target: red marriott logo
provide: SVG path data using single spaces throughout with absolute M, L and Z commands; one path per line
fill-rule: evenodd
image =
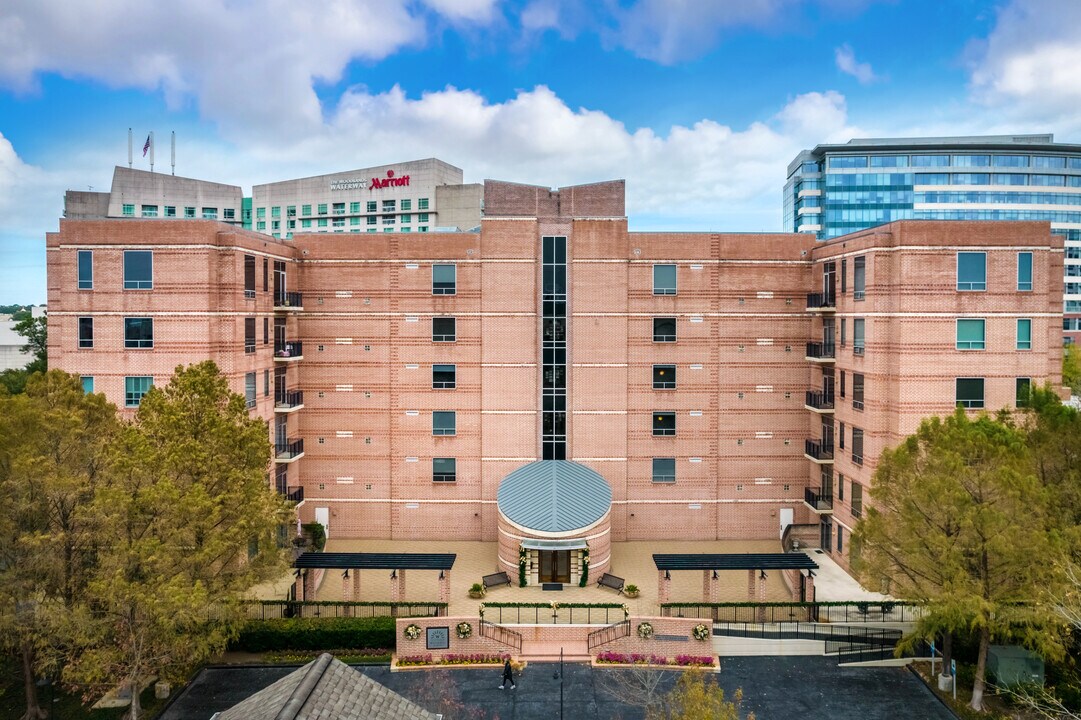
M 395 177 L 394 170 L 388 170 L 385 178 L 372 178 L 369 186 L 369 190 L 380 189 L 391 187 L 402 187 L 409 186 L 410 182 L 410 175 Z

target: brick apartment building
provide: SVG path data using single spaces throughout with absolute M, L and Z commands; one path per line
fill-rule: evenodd
M 82 375 L 85 385 L 131 413 L 150 383 L 165 383 L 177 365 L 211 358 L 269 425 L 276 455 L 271 482 L 298 501 L 299 518 L 324 522 L 331 537 L 496 541 L 503 566 L 517 573 L 518 552 L 528 557 L 532 579 L 575 582 L 587 547 L 592 571 L 604 571 L 611 541 L 662 539 L 779 538 L 785 525 L 817 525 L 819 542 L 844 564 L 880 451 L 911 433 L 926 415 L 951 413 L 958 401 L 974 410 L 1011 407 L 1025 383 L 1060 385 L 1063 243 L 1044 222 L 898 222 L 819 243 L 810 235 L 628 232 L 622 180 L 560 189 L 488 181 L 484 188 L 484 218 L 480 233 L 298 235 L 290 242 L 208 220 L 66 220 L 48 237 L 49 365 Z

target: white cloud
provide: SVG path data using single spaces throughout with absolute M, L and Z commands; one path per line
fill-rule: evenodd
M 862 84 L 867 84 L 879 79 L 874 73 L 871 65 L 865 62 L 861 63 L 856 61 L 854 51 L 847 43 L 835 49 L 835 62 L 837 67 L 841 72 L 853 76 Z
M 1023 131 L 1026 124 L 1038 123 L 1037 131 L 1081 132 L 1081 83 L 1078 79 L 1077 68 L 1081 67 L 1081 3 L 1056 0 L 1014 0 L 999 11 L 994 28 L 988 37 L 970 47 L 971 88 L 973 101 L 1000 114 L 1000 120 L 1006 120 Z

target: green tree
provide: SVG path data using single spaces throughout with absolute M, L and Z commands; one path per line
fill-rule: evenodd
M 37 318 L 27 317 L 16 323 L 14 327 L 14 331 L 25 338 L 27 342 L 22 348 L 24 352 L 31 353 L 34 357 L 26 367 L 29 372 L 44 372 L 47 368 L 47 319 L 43 316 Z
M 1018 411 L 1016 415 L 1019 426 L 1027 432 L 1026 440 L 1036 474 L 1050 495 L 1051 523 L 1065 536 L 1067 549 L 1072 550 L 1074 562 L 1081 563 L 1081 412 L 1063 404 L 1050 388 L 1032 390 L 1027 400 L 1026 408 Z
M 982 711 L 987 653 L 991 638 L 1019 640 L 1051 657 L 1062 656 L 1061 640 L 1053 613 L 1045 605 L 1032 602 L 1035 588 L 1051 586 L 1055 581 L 1056 544 L 1050 531 L 1049 494 L 1033 471 L 1025 433 L 1007 423 L 984 416 L 971 420 L 960 408 L 952 417 L 926 419 L 915 433 L 896 448 L 883 453 L 873 480 L 872 502 L 853 536 L 861 548 L 860 577 L 874 587 L 885 577 L 896 595 L 927 604 L 925 612 L 907 641 L 968 627 L 980 640 L 971 707 Z
M 255 584 L 281 575 L 285 568 L 283 552 L 276 543 L 278 525 L 286 519 L 288 507 L 270 488 L 267 479 L 270 449 L 266 422 L 249 416 L 243 397 L 230 392 L 225 378 L 210 361 L 178 369 L 167 387 L 145 394 L 134 421 L 119 437 L 109 479 L 97 488 L 92 507 L 113 532 L 113 543 L 101 553 L 97 570 L 88 587 L 88 599 L 71 626 L 80 640 L 64 671 L 67 682 L 96 689 L 122 682 L 132 687 L 131 717 L 139 717 L 138 686 L 151 675 L 177 682 L 195 665 L 221 652 L 237 628 L 236 602 Z M 224 622 L 207 622 L 210 605 L 223 612 Z
M 0 372 L 0 384 L 1 392 L 8 395 L 15 395 L 24 392 L 30 373 L 25 369 L 9 369 Z
M 85 395 L 78 378 L 59 371 L 31 376 L 24 394 L 0 399 L 0 568 L 0 601 L 17 611 L 0 615 L 1 641 L 21 658 L 26 706 L 23 718 L 46 717 L 37 700 L 35 678 L 39 672 L 52 674 L 59 644 L 55 632 L 55 620 L 71 610 L 84 592 L 103 529 L 87 508 L 96 484 L 100 481 L 109 445 L 117 430 L 116 410 L 100 395 Z
M 733 701 L 726 700 L 724 692 L 717 684 L 716 678 L 711 675 L 707 678 L 705 674 L 696 670 L 690 670 L 682 673 L 675 686 L 665 697 L 661 706 L 652 708 L 646 713 L 647 720 L 742 720 L 741 710 L 742 692 L 737 690 Z M 754 720 L 754 713 L 746 715 L 746 720 Z
M 1075 344 L 1069 344 L 1064 346 L 1062 370 L 1063 381 L 1063 385 L 1070 387 L 1074 394 L 1081 394 L 1081 352 Z

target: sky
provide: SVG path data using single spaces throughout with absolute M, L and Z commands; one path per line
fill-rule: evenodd
M 384 164 L 435 156 L 464 169 L 466 183 L 490 178 L 551 186 L 625 178 L 631 230 L 779 231 L 786 166 L 801 149 L 854 138 L 1052 132 L 1060 142 L 1081 142 L 1081 0 L 320 0 L 176 0 L 167 3 L 142 0 L 4 0 L 0 5 L 0 304 L 46 301 L 44 233 L 58 229 L 65 189 L 108 191 L 113 167 L 127 162 L 127 128 L 134 128 L 137 167 L 148 169 L 139 152 L 149 130 L 157 136 L 157 170 L 168 172 L 168 133 L 177 132 L 177 174 L 243 186 Z

